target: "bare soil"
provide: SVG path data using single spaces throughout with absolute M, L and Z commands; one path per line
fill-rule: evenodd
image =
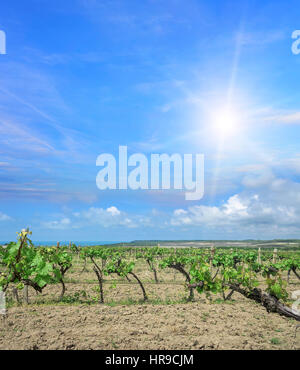
M 164 350 L 207 349 L 300 349 L 300 329 L 295 333 L 297 322 L 274 313 L 269 313 L 261 306 L 235 293 L 232 300 L 225 303 L 216 295 L 210 301 L 195 292 L 195 303 L 181 303 L 188 293 L 183 284 L 184 280 L 179 274 L 169 270 L 159 271 L 160 284 L 153 283 L 153 275 L 145 265 L 137 266 L 136 273 L 144 280 L 150 303 L 141 303 L 142 294 L 139 286 L 134 281 L 129 282 L 124 279 L 117 281 L 116 287 L 111 286 L 117 277 L 107 277 L 104 289 L 105 304 L 98 304 L 97 281 L 90 264 L 87 265 L 88 271 L 82 273 L 82 266 L 78 262 L 68 273 L 67 291 L 64 304 L 57 301 L 60 291 L 60 285 L 48 286 L 41 295 L 36 295 L 33 289 L 29 289 L 30 305 L 11 303 L 6 318 L 0 316 L 0 349 L 73 349 L 123 349 L 127 350 L 140 349 Z M 299 280 L 292 278 L 288 288 L 290 292 L 300 289 Z

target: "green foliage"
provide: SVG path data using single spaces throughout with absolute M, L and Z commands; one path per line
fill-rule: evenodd
M 287 282 L 283 280 L 282 279 L 280 275 L 277 275 L 273 278 L 267 278 L 266 281 L 268 287 L 267 288 L 267 292 L 278 299 L 280 299 L 284 301 L 287 301 L 288 297 L 288 294 L 286 290 Z
M 103 276 L 111 274 L 116 274 L 122 277 L 134 276 L 134 270 L 137 260 L 142 260 L 148 263 L 151 270 L 156 272 L 157 267 L 162 269 L 171 268 L 176 269 L 186 277 L 186 286 L 189 290 L 194 289 L 200 294 L 210 295 L 211 294 L 222 293 L 225 300 L 224 292 L 236 286 L 250 292 L 259 285 L 259 281 L 263 277 L 269 294 L 283 301 L 288 300 L 288 294 L 286 288 L 287 284 L 280 274 L 285 271 L 296 271 L 300 269 L 300 254 L 296 252 L 281 251 L 278 255 L 277 261 L 273 264 L 272 251 L 262 251 L 259 264 L 257 250 L 250 250 L 219 248 L 210 250 L 191 248 L 161 248 L 157 246 L 141 248 L 134 247 L 126 248 L 119 246 L 109 247 L 105 246 L 85 247 L 78 247 L 73 244 L 68 247 L 35 247 L 29 238 L 31 232 L 27 229 L 18 234 L 17 241 L 10 243 L 4 247 L 0 246 L 0 290 L 6 290 L 9 285 L 13 283 L 17 289 L 23 289 L 25 285 L 32 286 L 35 290 L 40 292 L 49 284 L 63 283 L 64 274 L 72 265 L 72 257 L 77 254 L 81 259 L 92 261 L 101 281 L 100 285 L 102 290 Z M 63 301 L 78 301 L 79 297 L 66 296 Z M 116 284 L 112 283 L 111 288 L 115 288 Z
M 4 290 L 6 290 L 10 283 L 14 283 L 18 289 L 23 289 L 25 284 L 31 286 L 40 293 L 47 284 L 59 282 L 62 279 L 63 273 L 66 267 L 71 265 L 72 257 L 65 251 L 52 248 L 36 248 L 28 237 L 32 233 L 28 230 L 23 229 L 18 235 L 18 241 L 9 243 L 5 248 L 3 246 L 0 250 L 0 259 L 2 264 L 6 267 L 4 272 L 1 273 L 0 282 L 0 287 Z
M 277 338 L 272 338 L 270 341 L 270 343 L 276 345 L 280 344 L 280 340 Z
M 118 256 L 114 256 L 111 260 L 106 266 L 106 267 L 103 274 L 108 275 L 112 273 L 115 273 L 122 277 L 128 276 L 127 275 L 131 272 L 132 272 L 135 265 L 136 264 L 132 261 L 127 261 L 123 260 Z

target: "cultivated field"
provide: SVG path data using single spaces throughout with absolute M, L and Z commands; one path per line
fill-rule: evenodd
M 152 260 L 158 282 L 155 281 L 154 271 L 150 267 L 145 258 L 140 258 L 136 251 L 124 248 L 124 252 L 116 251 L 127 262 L 134 261 L 134 273 L 142 283 L 147 296 L 144 302 L 142 288 L 132 274 L 123 274 L 121 270 L 113 272 L 109 257 L 103 263 L 99 255 L 93 257 L 100 270 L 110 269 L 110 273 L 103 276 L 103 289 L 104 303 L 99 303 L 100 287 L 91 257 L 72 251 L 72 267 L 68 269 L 64 276 L 66 290 L 62 299 L 59 299 L 62 287 L 60 283 L 47 284 L 39 294 L 30 285 L 28 289 L 28 303 L 23 296 L 24 290 L 19 290 L 18 294 L 19 304 L 16 300 L 16 284 L 10 284 L 6 291 L 8 307 L 8 315 L 0 318 L 0 349 L 183 349 L 300 349 L 300 330 L 296 331 L 297 320 L 282 316 L 275 312 L 268 313 L 265 307 L 235 291 L 229 300 L 225 300 L 222 292 L 199 292 L 194 288 L 194 298 L 189 302 L 189 291 L 185 276 L 179 270 L 169 267 L 161 268 L 161 262 L 170 256 L 158 255 Z M 291 273 L 289 283 L 285 288 L 288 294 L 287 305 L 293 303 L 290 299 L 292 291 L 300 290 L 300 281 L 295 274 Z M 264 276 L 258 275 L 259 285 L 263 290 L 267 289 Z M 211 264 L 211 275 L 216 276 L 218 267 Z M 282 271 L 281 277 L 284 282 L 288 279 L 287 271 Z M 297 252 L 284 252 L 286 256 L 290 254 L 298 256 Z M 185 268 L 191 272 L 186 261 Z M 208 257 L 212 251 L 207 250 Z

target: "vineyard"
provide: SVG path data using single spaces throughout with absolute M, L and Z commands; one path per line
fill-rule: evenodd
M 30 230 L 23 230 L 18 235 L 18 240 L 0 248 L 0 290 L 5 293 L 7 312 L 1 319 L 0 348 L 67 348 L 148 349 L 249 348 L 295 348 L 300 349 L 298 323 L 300 319 L 300 249 L 277 250 L 226 248 L 165 248 L 157 246 L 141 247 L 104 246 L 82 247 L 74 245 L 46 247 L 34 246 L 30 239 Z

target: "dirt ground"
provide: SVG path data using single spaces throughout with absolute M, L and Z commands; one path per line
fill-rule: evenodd
M 54 306 L 24 307 L 11 308 L 7 320 L 1 320 L 0 333 L 0 349 L 124 349 L 128 350 L 139 349 L 183 350 L 192 349 L 300 349 L 300 333 L 295 337 L 295 322 L 286 318 L 281 317 L 276 314 L 268 314 L 265 309 L 254 303 L 242 302 L 238 304 L 210 304 L 197 302 L 192 304 L 115 306 L 99 305 L 88 306 L 84 305 L 74 306 L 58 305 Z
M 87 272 L 82 273 L 80 264 L 67 274 L 67 292 L 63 303 L 56 302 L 60 292 L 60 285 L 47 287 L 38 297 L 33 290 L 29 291 L 30 305 L 17 305 L 13 303 L 9 306 L 7 318 L 0 316 L 0 349 L 106 349 L 117 350 L 150 349 L 154 350 L 217 349 L 300 349 L 300 328 L 295 332 L 297 322 L 266 311 L 263 307 L 235 293 L 232 300 L 226 303 L 216 296 L 210 301 L 195 292 L 195 303 L 181 303 L 183 298 L 187 296 L 182 277 L 170 271 L 159 271 L 160 284 L 154 284 L 151 272 L 144 266 L 138 266 L 136 272 L 143 278 L 150 303 L 141 303 L 142 294 L 139 286 L 132 281 L 118 281 L 116 287 L 112 285 L 113 277 L 108 277 L 104 288 L 105 304 L 98 304 L 97 284 L 90 264 Z M 299 280 L 292 279 L 289 288 L 290 292 L 300 288 Z

